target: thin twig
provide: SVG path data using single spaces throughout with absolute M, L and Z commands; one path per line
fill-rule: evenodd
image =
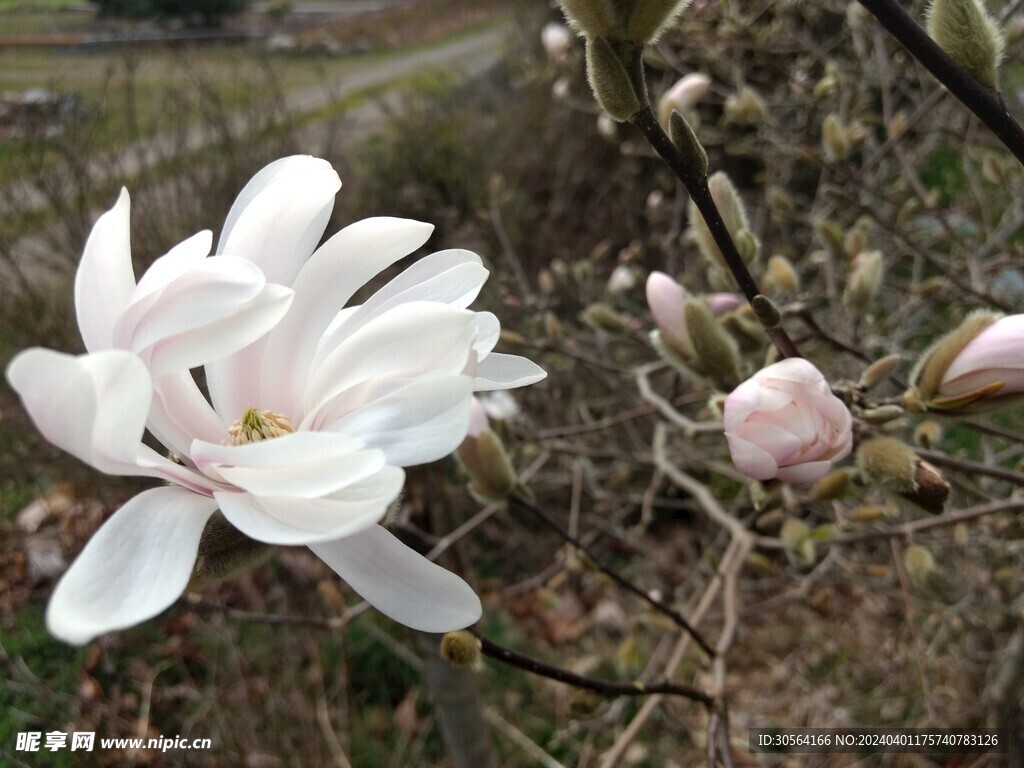
M 559 667 L 553 666 L 519 653 L 494 642 L 483 636 L 473 628 L 469 630 L 481 642 L 481 651 L 484 655 L 509 665 L 556 681 L 608 695 L 625 696 L 643 696 L 657 694 L 677 696 L 698 702 L 709 708 L 714 707 L 714 698 L 709 694 L 694 687 L 668 681 L 660 681 L 648 684 L 638 681 L 630 683 L 622 683 L 584 676 Z
M 715 657 L 715 652 L 711 645 L 703 638 L 683 615 L 671 607 L 653 597 L 647 592 L 640 588 L 600 561 L 587 546 L 573 536 L 547 512 L 518 495 L 514 494 L 509 498 L 510 508 L 531 513 L 559 535 L 563 540 L 576 548 L 590 560 L 596 568 L 614 581 L 619 586 L 644 600 L 653 608 L 669 618 L 679 627 L 691 635 L 696 643 L 711 657 Z

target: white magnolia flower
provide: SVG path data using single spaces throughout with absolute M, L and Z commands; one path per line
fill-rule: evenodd
M 195 235 L 155 262 L 136 285 L 130 262 L 128 194 L 97 222 L 86 246 L 76 281 L 75 302 L 87 355 L 77 357 L 39 348 L 27 350 L 12 360 L 6 375 L 45 438 L 105 473 L 155 476 L 172 484 L 143 492 L 124 505 L 98 531 L 56 587 L 46 616 L 50 632 L 74 644 L 151 618 L 174 602 L 189 582 L 203 528 L 217 508 L 243 534 L 269 544 L 307 545 L 368 601 L 389 616 L 414 628 L 438 633 L 466 626 L 480 617 L 480 601 L 464 581 L 412 551 L 378 524 L 404 484 L 402 467 L 432 461 L 451 453 L 467 434 L 472 391 L 497 390 L 536 382 L 546 374 L 525 358 L 491 353 L 500 332 L 496 316 L 467 310 L 488 275 L 476 254 L 452 249 L 423 257 L 360 305 L 344 306 L 369 279 L 427 242 L 432 226 L 409 220 L 376 217 L 347 226 L 317 249 L 341 181 L 327 162 L 309 157 L 293 157 L 274 162 L 249 181 L 228 215 L 215 256 L 209 257 L 210 233 Z M 174 463 L 140 442 L 146 428 L 183 462 Z M 188 369 L 204 365 L 212 404 L 204 397 Z

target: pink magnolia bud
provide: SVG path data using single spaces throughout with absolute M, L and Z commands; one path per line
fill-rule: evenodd
M 694 357 L 694 348 L 687 330 L 685 315 L 685 306 L 690 297 L 682 286 L 665 273 L 653 271 L 648 278 L 646 286 L 647 300 L 655 322 L 665 343 L 685 361 Z
M 998 318 L 967 343 L 959 352 L 942 375 L 936 396 L 942 398 L 956 398 L 972 393 L 987 392 L 984 397 L 996 400 L 1024 392 L 1024 313 Z
M 704 299 L 708 307 L 714 316 L 718 317 L 737 308 L 743 304 L 745 299 L 739 294 L 723 292 L 705 295 Z
M 565 25 L 557 22 L 550 22 L 543 27 L 541 34 L 542 45 L 550 59 L 557 63 L 563 63 L 567 60 L 572 44 L 573 35 Z
M 802 358 L 790 358 L 763 369 L 739 386 L 725 400 L 724 427 L 734 465 L 746 476 L 758 480 L 776 479 L 796 483 L 812 483 L 824 476 L 834 463 L 849 455 L 852 445 L 851 416 L 845 405 L 833 395 L 825 378 L 812 364 Z
M 659 100 L 658 111 L 659 120 L 663 126 L 667 127 L 672 110 L 684 113 L 693 109 L 704 97 L 708 92 L 711 82 L 710 77 L 702 73 L 696 72 L 686 75 L 675 83 Z
M 471 397 L 469 429 L 468 427 L 467 438 L 477 438 L 481 432 L 489 427 L 489 422 L 486 410 L 482 402 L 475 396 Z

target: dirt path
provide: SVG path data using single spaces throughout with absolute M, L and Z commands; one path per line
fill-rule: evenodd
M 378 125 L 385 114 L 387 102 L 396 97 L 394 87 L 398 81 L 419 72 L 449 69 L 469 78 L 485 71 L 498 61 L 507 27 L 498 25 L 412 52 L 399 52 L 358 64 L 337 82 L 304 88 L 284 97 L 287 112 L 294 117 L 309 114 L 375 88 L 382 94 L 345 111 L 342 116 L 346 126 L 345 141 L 351 142 L 368 134 Z M 16 269 L 31 285 L 43 285 L 67 274 L 74 266 L 66 254 L 54 255 L 43 235 L 27 235 L 6 246 L 0 254 L 0 281 L 7 285 L 16 284 L 11 272 Z M 130 187 L 132 178 L 151 168 L 167 163 L 169 154 L 164 137 L 157 136 L 92 159 L 85 169 L 99 189 L 111 179 L 111 169 L 115 168 L 119 180 Z M 0 200 L 19 200 L 13 211 L 0 206 L 0 222 L 12 212 L 19 218 L 35 214 L 45 214 L 51 203 L 39 188 L 19 180 L 0 190 Z M 216 140 L 220 134 L 205 127 L 196 127 L 181 138 L 174 139 L 178 155 L 184 157 L 202 149 Z M 237 116 L 230 127 L 233 133 L 244 135 L 247 125 L 245 117 Z M 148 195 L 160 195 L 159 188 L 138 191 Z M 317 126 L 311 123 L 302 130 L 312 133 Z

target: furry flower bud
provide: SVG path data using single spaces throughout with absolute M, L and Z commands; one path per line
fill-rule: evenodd
M 455 455 L 470 478 L 469 492 L 478 500 L 488 502 L 505 499 L 517 485 L 518 481 L 515 471 L 500 439 L 490 428 L 486 413 L 481 402 L 475 397 L 471 399 L 470 422 L 467 435 L 457 450 Z
M 728 176 L 719 170 L 708 179 L 709 191 L 729 232 L 732 236 L 743 259 L 747 264 L 757 258 L 760 245 L 750 229 L 744 204 Z M 689 206 L 689 219 L 700 251 L 710 262 L 725 267 L 725 260 L 696 204 L 691 200 Z
M 886 437 L 877 437 L 864 442 L 857 452 L 857 466 L 865 482 L 871 483 L 899 495 L 933 513 L 941 513 L 950 492 L 950 487 L 937 468 L 919 458 L 911 447 L 896 438 Z
M 711 80 L 705 73 L 693 72 L 686 75 L 679 80 L 666 91 L 658 102 L 658 118 L 661 125 L 667 129 L 669 125 L 669 118 L 674 110 L 684 115 L 693 109 L 705 96 L 710 88 Z
M 830 113 L 824 120 L 821 127 L 823 147 L 827 158 L 831 162 L 839 162 L 846 158 L 850 149 L 850 142 L 846 128 L 835 113 Z
M 587 78 L 596 100 L 609 115 L 620 122 L 628 120 L 631 116 L 641 109 L 642 102 L 619 56 L 608 40 L 602 37 L 588 37 L 586 43 Z
M 672 142 L 677 148 L 689 166 L 695 170 L 700 177 L 706 177 L 709 169 L 709 159 L 706 151 L 698 139 L 693 129 L 683 116 L 677 111 L 673 111 L 669 120 L 669 135 Z
M 880 288 L 884 264 L 883 256 L 880 250 L 860 253 L 854 260 L 854 265 L 843 296 L 843 300 L 847 307 L 856 312 L 862 312 L 868 308 Z
M 949 56 L 983 85 L 997 90 L 998 68 L 1004 54 L 1005 44 L 1002 33 L 996 22 L 988 13 L 980 0 L 933 0 L 927 13 L 927 28 L 930 35 Z

